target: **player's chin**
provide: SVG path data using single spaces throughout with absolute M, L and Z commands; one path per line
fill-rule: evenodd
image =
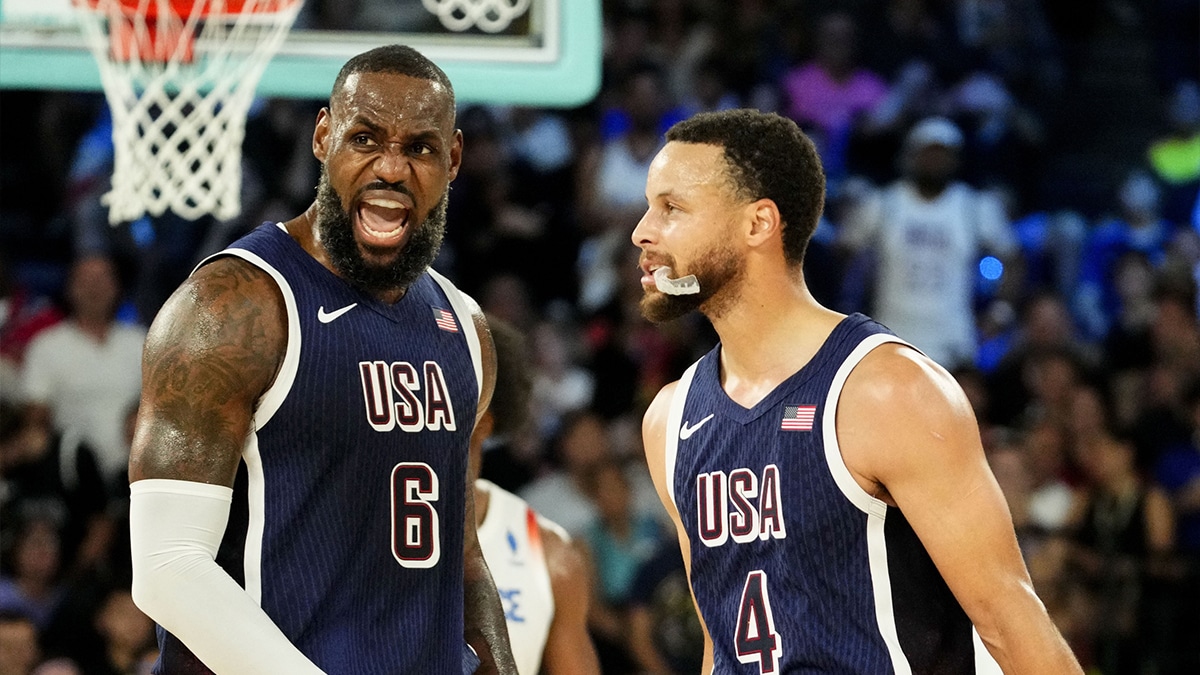
M 392 268 L 404 253 L 404 242 L 394 246 L 382 247 L 364 244 L 360 242 L 358 246 L 360 257 L 365 268 L 380 271 Z
M 697 308 L 689 296 L 671 296 L 651 288 L 646 290 L 639 304 L 640 311 L 645 318 L 654 323 L 665 323 L 679 318 Z

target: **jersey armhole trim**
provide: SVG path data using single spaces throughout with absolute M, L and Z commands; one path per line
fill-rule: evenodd
M 909 346 L 907 342 L 895 336 L 884 333 L 877 333 L 864 338 L 845 359 L 837 371 L 831 383 L 824 408 L 822 422 L 823 442 L 828 468 L 839 489 L 848 500 L 863 512 L 881 519 L 886 515 L 887 504 L 866 492 L 856 481 L 844 461 L 837 438 L 836 417 L 839 400 L 846 381 L 853 370 L 869 352 L 884 344 L 895 343 Z
M 433 280 L 440 286 L 449 301 L 462 329 L 466 339 L 476 378 L 477 388 L 477 397 L 482 397 L 483 376 L 481 339 L 476 329 L 473 315 L 466 300 L 466 296 L 450 281 L 432 268 L 428 268 L 428 272 Z
M 666 422 L 664 456 L 664 478 L 668 495 L 677 513 L 679 511 L 674 488 L 679 438 L 679 431 L 681 426 L 687 394 L 700 361 L 696 361 L 683 374 L 677 384 L 673 394 Z

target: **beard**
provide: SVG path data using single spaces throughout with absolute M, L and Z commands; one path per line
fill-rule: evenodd
M 391 263 L 382 265 L 370 263 L 365 259 L 354 236 L 352 215 L 343 207 L 340 197 L 330 184 L 324 166 L 322 166 L 316 198 L 319 236 L 337 273 L 352 286 L 367 293 L 381 292 L 407 288 L 419 278 L 437 257 L 445 232 L 448 189 L 421 223 L 407 225 L 414 229 L 407 243 Z M 388 187 L 411 195 L 405 188 L 392 185 Z
M 743 262 L 731 247 L 721 246 L 700 258 L 699 262 L 686 273 L 696 275 L 700 289 L 698 293 L 687 295 L 669 295 L 654 288 L 645 289 L 639 305 L 643 316 L 653 323 L 661 323 L 677 319 L 694 310 L 700 310 L 711 319 L 722 315 L 736 299 L 737 289 L 744 274 Z M 675 275 L 685 275 L 675 268 L 673 259 L 669 263 Z

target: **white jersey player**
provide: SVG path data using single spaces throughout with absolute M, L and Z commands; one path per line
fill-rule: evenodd
M 476 523 L 480 545 L 502 601 L 514 656 L 520 675 L 561 674 L 599 675 L 599 664 L 586 625 L 592 576 L 583 555 L 575 548 L 565 530 L 539 514 L 522 499 L 486 480 L 475 480 Z M 529 386 L 522 338 L 514 329 L 494 317 L 488 317 L 497 352 L 497 396 L 476 427 L 472 440 L 468 471 L 478 478 L 484 441 L 493 434 L 519 428 L 528 415 Z
M 864 202 L 846 221 L 842 234 L 843 244 L 852 249 L 873 248 L 876 259 L 873 317 L 947 368 L 973 363 L 977 352 L 972 306 L 977 264 L 984 249 L 1005 259 L 1016 252 L 1016 243 L 1000 201 L 952 178 L 958 164 L 958 153 L 963 141 L 961 133 L 948 119 L 932 118 L 919 123 L 907 136 L 904 153 L 905 176 Z

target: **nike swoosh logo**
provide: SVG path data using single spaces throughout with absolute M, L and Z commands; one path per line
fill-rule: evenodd
M 686 440 L 702 426 L 714 417 L 715 414 L 709 414 L 709 415 L 690 427 L 686 421 L 682 425 L 679 432 L 679 438 L 682 440 Z
M 321 323 L 326 324 L 331 322 L 353 309 L 359 303 L 355 303 L 327 313 L 322 305 L 318 311 L 317 318 Z

